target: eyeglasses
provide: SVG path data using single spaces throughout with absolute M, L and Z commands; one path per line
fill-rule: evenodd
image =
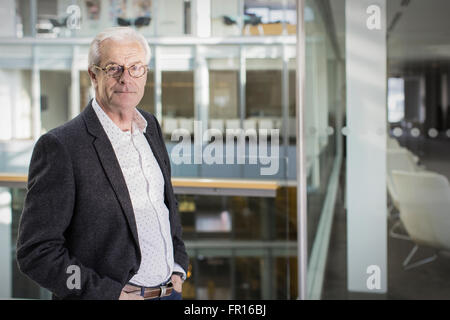
M 110 64 L 103 68 L 102 68 L 96 65 L 92 65 L 94 67 L 105 72 L 107 76 L 114 78 L 120 78 L 122 75 L 125 69 L 127 69 L 130 76 L 136 78 L 142 77 L 148 70 L 148 67 L 142 64 L 137 64 L 126 68 L 126 67 L 121 65 L 115 64 Z

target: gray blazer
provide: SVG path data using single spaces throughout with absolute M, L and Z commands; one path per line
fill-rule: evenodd
M 34 148 L 29 169 L 27 192 L 22 215 L 20 220 L 17 247 L 17 261 L 20 270 L 41 286 L 51 291 L 54 299 L 118 299 L 123 287 L 138 271 L 141 261 L 137 229 L 131 201 L 123 175 L 111 144 L 90 102 L 82 113 L 67 123 L 41 136 Z M 177 209 L 178 205 L 172 188 L 170 163 L 159 124 L 154 116 L 140 109 L 148 124 L 145 135 L 161 169 L 165 183 L 165 203 L 168 208 L 174 252 L 174 259 L 185 271 L 188 267 L 188 257 L 182 238 L 182 229 Z M 75 273 L 71 266 L 79 267 L 81 279 L 79 289 L 66 284 Z

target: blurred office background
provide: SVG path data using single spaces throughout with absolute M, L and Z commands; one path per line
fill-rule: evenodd
M 171 139 L 172 132 L 179 127 L 194 132 L 194 120 L 202 121 L 203 129 L 279 129 L 280 139 L 277 173 L 269 176 L 260 175 L 260 169 L 268 165 L 249 163 L 250 138 L 246 143 L 245 165 L 172 164 L 173 180 L 190 261 L 188 276 L 183 288 L 184 299 L 298 299 L 298 237 L 307 240 L 307 299 L 394 298 L 450 298 L 449 261 L 444 252 L 450 248 L 450 220 L 450 109 L 450 70 L 449 23 L 445 14 L 450 8 L 447 0 L 392 0 L 377 0 L 386 19 L 385 29 L 386 43 L 367 45 L 368 56 L 372 47 L 385 51 L 386 76 L 379 84 L 385 88 L 384 101 L 373 114 L 361 117 L 360 123 L 375 121 L 383 114 L 376 140 L 383 139 L 383 146 L 374 148 L 373 154 L 383 159 L 383 165 L 359 178 L 365 186 L 358 191 L 367 196 L 378 191 L 380 182 L 384 196 L 376 199 L 383 222 L 373 224 L 372 232 L 380 241 L 370 240 L 363 254 L 355 254 L 357 220 L 351 210 L 356 194 L 351 172 L 357 171 L 349 155 L 364 154 L 366 149 L 351 141 L 356 112 L 346 104 L 354 81 L 371 87 L 371 74 L 364 69 L 356 78 L 347 67 L 355 59 L 345 44 L 354 31 L 346 28 L 355 0 L 167 0 L 5 0 L 0 5 L 0 233 L 0 298 L 48 299 L 50 294 L 19 273 L 15 260 L 17 230 L 26 190 L 26 176 L 33 146 L 39 136 L 73 118 L 83 110 L 93 95 L 87 69 L 87 54 L 90 42 L 99 31 L 111 26 L 132 26 L 147 38 L 152 51 L 145 95 L 139 107 L 154 114 L 160 121 L 169 153 L 178 142 Z M 305 147 L 307 221 L 306 235 L 297 233 L 297 153 L 297 143 Z M 362 264 L 375 248 L 378 252 L 373 264 L 380 265 L 386 286 L 376 290 L 361 287 L 352 276 L 355 265 Z M 297 58 L 305 61 L 304 93 L 305 139 L 297 142 L 296 117 L 298 112 Z M 301 57 L 297 51 L 297 32 L 299 28 L 305 32 Z M 371 209 L 360 205 L 355 213 L 363 218 Z M 298 27 L 297 6 L 302 10 L 304 23 Z

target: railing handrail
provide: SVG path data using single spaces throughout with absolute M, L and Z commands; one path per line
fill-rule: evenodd
M 179 178 L 175 177 L 171 179 L 173 187 L 178 188 L 208 188 L 227 189 L 268 190 L 275 191 L 283 184 L 276 180 L 265 180 L 245 179 L 201 178 Z M 3 183 L 9 183 L 26 184 L 28 180 L 28 174 L 8 173 L 0 173 L 0 185 Z
M 28 178 L 27 174 L 8 173 L 0 173 L 0 183 L 3 182 L 22 182 L 26 183 Z

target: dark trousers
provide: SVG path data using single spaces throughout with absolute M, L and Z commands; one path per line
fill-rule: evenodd
M 178 292 L 173 289 L 171 294 L 168 296 L 167 296 L 160 298 L 150 299 L 150 301 L 153 300 L 182 300 L 182 294 Z

